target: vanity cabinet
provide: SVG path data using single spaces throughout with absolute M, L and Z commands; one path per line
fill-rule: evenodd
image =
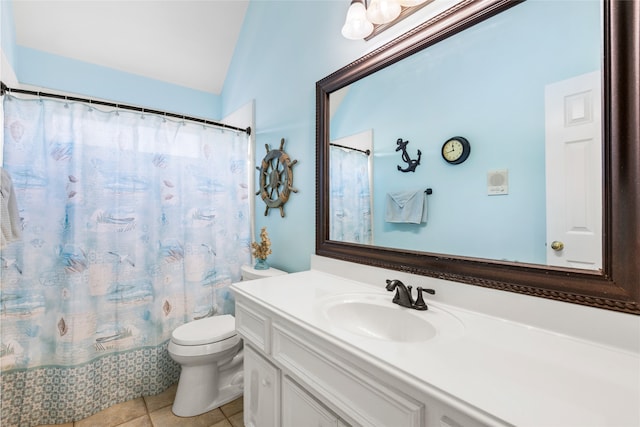
M 244 371 L 244 424 L 249 427 L 298 427 L 303 426 L 326 427 L 348 427 L 343 421 L 281 370 L 269 356 L 271 345 L 271 319 L 258 309 L 249 307 L 241 303 L 237 303 L 236 312 L 236 327 L 245 340 Z
M 312 333 L 296 322 L 236 294 L 236 328 L 245 341 L 245 362 L 244 366 L 245 386 L 244 403 L 245 425 L 253 427 L 269 427 L 273 426 L 294 427 L 306 426 L 329 427 L 363 426 L 416 427 L 480 427 L 486 425 L 441 402 L 421 396 L 411 389 L 391 380 L 387 382 L 383 380 L 387 375 L 381 375 L 357 357 L 338 351 L 327 340 Z
M 244 341 L 247 354 L 245 358 L 245 424 L 254 427 L 286 426 L 447 427 L 542 427 L 640 426 L 640 415 L 636 409 L 640 394 L 637 379 L 640 374 L 640 342 L 634 341 L 624 348 L 605 345 L 523 323 L 432 301 L 427 312 L 410 311 L 391 303 L 392 294 L 371 285 L 317 270 L 312 270 L 278 277 L 231 284 L 236 302 L 236 329 Z M 427 323 L 437 330 L 434 336 L 416 335 Z M 385 327 L 391 327 L 387 335 L 372 335 L 372 331 L 385 333 Z

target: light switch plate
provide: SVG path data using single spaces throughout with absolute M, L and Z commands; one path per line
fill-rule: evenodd
M 487 176 L 487 195 L 507 195 L 509 191 L 508 180 L 508 169 L 497 169 L 488 171 Z

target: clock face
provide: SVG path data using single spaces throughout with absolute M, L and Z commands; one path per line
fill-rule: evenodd
M 465 138 L 461 137 L 454 137 L 445 142 L 442 148 L 442 155 L 445 161 L 451 164 L 459 164 L 463 162 L 468 158 L 470 151 L 470 144 Z

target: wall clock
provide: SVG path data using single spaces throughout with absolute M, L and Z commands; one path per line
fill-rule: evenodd
M 265 146 L 267 153 L 263 159 L 260 166 L 255 168 L 260 171 L 260 176 L 259 180 L 260 190 L 255 194 L 260 196 L 266 205 L 265 216 L 267 216 L 270 208 L 279 208 L 281 217 L 285 216 L 284 209 L 284 205 L 288 200 L 291 192 L 298 192 L 293 186 L 293 172 L 292 167 L 297 163 L 297 159 L 292 161 L 287 153 L 283 150 L 285 141 L 282 137 L 280 147 L 281 148 L 272 150 L 267 143 Z
M 455 165 L 463 163 L 469 156 L 471 148 L 470 144 L 466 138 L 460 136 L 456 136 L 449 139 L 443 144 L 441 153 L 444 160 L 450 164 L 454 164 Z

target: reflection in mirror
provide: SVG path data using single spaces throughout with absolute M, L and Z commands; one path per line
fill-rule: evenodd
M 338 193 L 354 202 L 360 201 L 363 194 L 344 173 L 344 159 L 338 160 L 332 148 L 330 162 L 331 239 L 406 250 L 534 264 L 541 264 L 598 270 L 602 267 L 601 79 L 603 50 L 601 4 L 596 1 L 526 1 L 331 94 L 330 140 L 349 138 L 371 128 L 375 145 L 371 158 L 375 172 L 372 179 L 373 215 L 363 210 L 346 210 L 336 206 Z M 433 187 L 433 195 L 427 198 L 427 221 L 419 224 L 385 222 L 388 206 L 386 195 Z M 471 154 L 465 162 L 455 165 L 447 163 L 440 154 L 444 141 L 460 134 L 471 143 Z M 410 141 L 412 156 L 418 148 L 422 153 L 421 165 L 412 173 L 400 173 L 396 166 L 403 163 L 395 147 L 398 138 Z M 375 239 L 370 242 L 363 238 L 370 223 Z M 563 250 L 552 250 L 551 241 L 563 242 Z M 491 178 L 502 180 L 490 190 Z M 356 194 L 343 194 L 346 188 L 361 192 Z
M 640 90 L 640 8 L 638 2 L 602 0 L 564 1 L 465 0 L 316 83 L 317 117 L 317 180 L 316 255 L 495 289 L 640 315 L 640 215 L 640 106 L 637 95 Z M 331 212 L 330 141 L 373 130 L 372 244 L 354 243 L 330 235 Z M 387 193 L 417 188 L 434 188 L 427 200 L 427 220 L 415 225 L 386 223 L 383 203 Z M 471 150 L 467 161 L 449 165 L 441 155 L 443 143 L 454 135 L 469 139 Z M 399 138 L 411 142 L 411 152 L 422 151 L 421 165 L 415 172 L 399 173 L 400 156 L 394 145 Z M 568 219 L 572 237 L 590 237 L 596 244 L 576 243 L 550 226 L 556 219 Z M 566 260 L 559 256 L 568 246 L 593 246 L 595 252 Z
M 331 142 L 330 147 L 330 162 L 331 166 L 330 175 L 331 187 L 330 208 L 331 212 L 330 239 L 338 241 L 365 244 L 373 244 L 372 225 L 372 160 L 371 156 L 372 148 L 372 131 L 368 130 L 355 135 L 348 136 Z

